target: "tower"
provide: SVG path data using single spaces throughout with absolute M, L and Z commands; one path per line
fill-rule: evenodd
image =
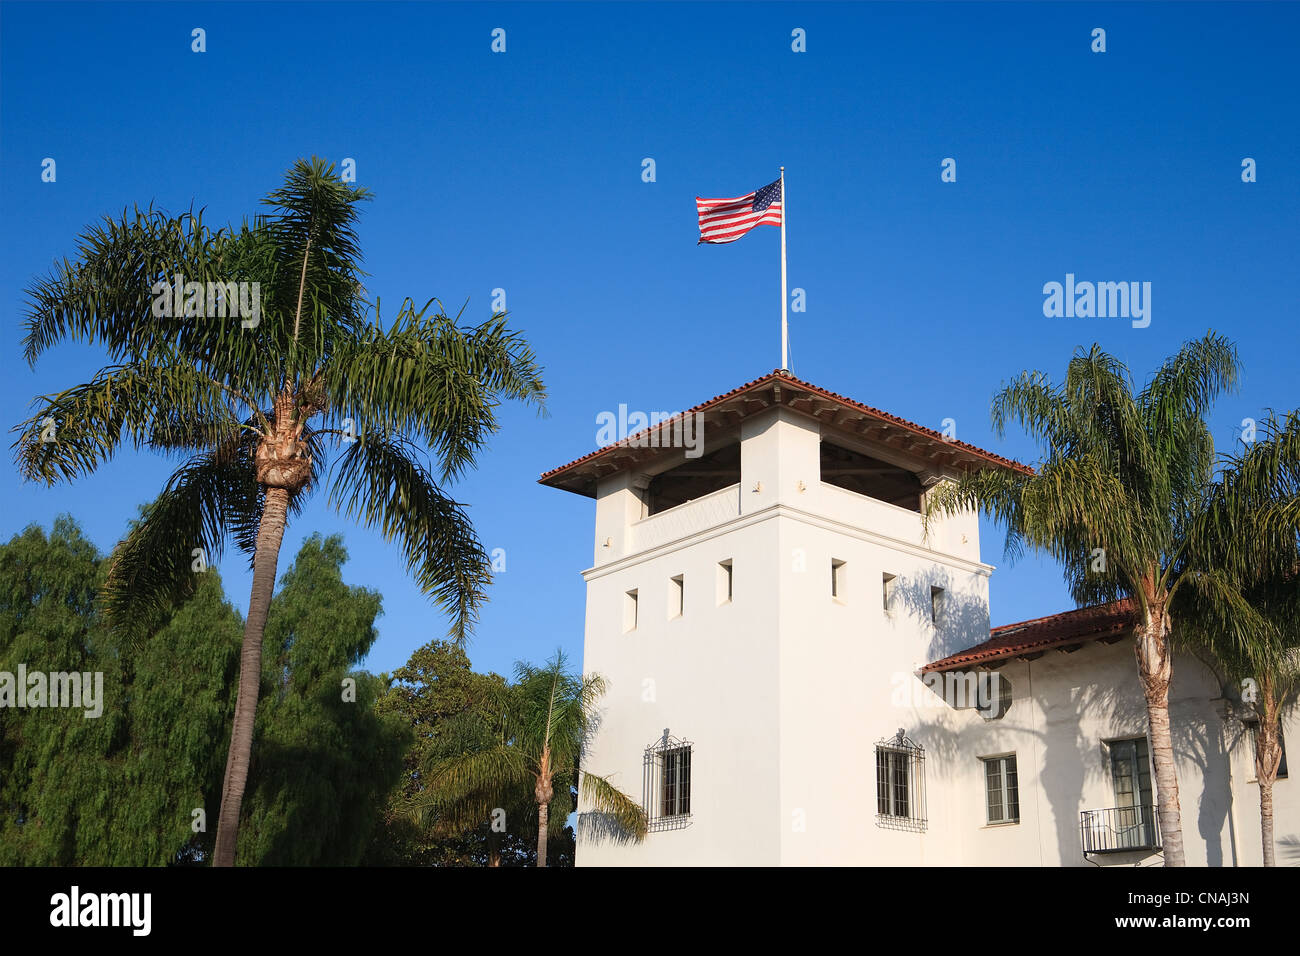
M 579 820 L 579 865 L 958 863 L 960 841 L 921 841 L 910 834 L 956 827 L 961 808 L 928 796 L 916 727 L 955 719 L 918 678 L 923 664 L 988 638 L 988 566 L 980 562 L 977 520 L 971 513 L 923 524 L 924 497 L 936 483 L 965 469 L 1024 467 L 776 371 L 542 476 L 542 483 L 596 499 L 594 560 L 583 574 L 587 584 L 584 667 L 608 681 L 600 722 L 585 767 L 642 800 L 651 816 L 651 833 L 641 845 L 611 840 L 591 814 Z

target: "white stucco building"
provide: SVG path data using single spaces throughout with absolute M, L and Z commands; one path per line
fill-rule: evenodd
M 609 688 L 586 767 L 644 800 L 652 830 L 640 845 L 608 839 L 591 813 L 579 818 L 579 865 L 751 865 L 902 864 L 1135 865 L 1161 862 L 1144 711 L 1126 606 L 1088 609 L 989 630 L 989 566 L 981 560 L 977 519 L 967 514 L 922 527 L 926 488 L 963 469 L 1025 467 L 776 371 L 689 410 L 676 419 L 544 474 L 542 483 L 596 499 L 595 548 L 587 580 L 584 670 L 604 674 Z M 1253 780 L 1253 738 L 1204 663 L 1185 655 L 1175 659 L 1171 701 L 1186 853 L 1191 865 L 1248 865 L 1260 862 L 1258 792 Z M 1295 783 L 1281 776 L 1274 790 L 1278 863 L 1300 865 L 1300 804 Z M 703 446 L 681 447 L 691 425 L 702 426 Z M 1292 716 L 1283 738 L 1300 738 Z

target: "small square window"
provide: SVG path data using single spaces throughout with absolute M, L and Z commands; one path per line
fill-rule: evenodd
M 843 560 L 832 559 L 831 566 L 831 596 L 837 600 L 844 601 L 847 595 L 847 577 L 846 564 Z
M 717 601 L 719 605 L 731 603 L 733 599 L 733 564 L 731 558 L 718 563 L 717 580 Z
M 883 608 L 886 614 L 892 613 L 894 605 L 896 587 L 897 583 L 897 575 L 886 572 L 882 574 L 882 588 Z
M 638 591 L 634 589 L 626 592 L 624 603 L 624 632 L 626 633 L 637 629 L 638 609 Z
M 681 617 L 684 613 L 684 575 L 678 575 L 670 579 L 668 615 L 670 619 Z
M 932 620 L 936 625 L 940 623 L 942 617 L 945 593 L 944 589 L 940 587 L 932 586 L 930 590 L 931 594 Z

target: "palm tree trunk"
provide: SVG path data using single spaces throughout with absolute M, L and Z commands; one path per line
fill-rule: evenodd
M 1172 745 L 1168 705 L 1168 694 L 1172 668 L 1167 617 L 1163 604 L 1151 600 L 1148 604 L 1148 617 L 1137 635 L 1135 650 L 1147 708 L 1156 785 L 1156 795 L 1165 867 L 1185 867 L 1185 858 L 1180 815 L 1178 785 Z
M 500 837 L 498 832 L 489 827 L 487 838 L 487 845 L 488 867 L 495 868 L 501 867 Z
M 242 643 L 240 674 L 234 718 L 224 779 L 213 866 L 234 866 L 240 814 L 249 768 L 260 682 L 263 634 L 274 586 L 280 549 L 286 522 L 290 493 L 282 488 L 268 487 L 258 533 L 254 562 L 254 573 L 248 613 Z
M 550 741 L 551 722 L 548 714 L 547 726 L 537 773 L 534 795 L 538 808 L 539 829 L 538 836 L 537 867 L 545 867 L 547 863 L 549 804 L 553 798 L 553 780 L 552 775 Z
M 1260 808 L 1263 866 L 1275 866 L 1275 856 L 1273 816 L 1273 788 L 1280 765 L 1281 755 L 1279 711 L 1274 684 L 1269 674 L 1263 674 L 1260 679 L 1260 691 L 1257 709 L 1259 718 L 1256 730 L 1256 777 L 1260 792 Z
M 1273 782 L 1261 779 L 1259 783 L 1260 793 L 1260 806 L 1263 865 L 1267 867 L 1275 867 L 1275 856 L 1273 814 Z
M 547 859 L 549 804 L 545 803 L 538 803 L 538 828 L 537 867 L 547 867 Z

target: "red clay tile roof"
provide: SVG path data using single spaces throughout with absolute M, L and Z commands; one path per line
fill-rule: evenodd
M 989 640 L 924 666 L 921 673 L 952 670 L 963 666 L 1007 659 L 1029 653 L 1038 653 L 1051 648 L 1084 641 L 1121 638 L 1134 627 L 1136 616 L 1133 603 L 1127 598 L 1116 602 L 1074 610 L 1036 619 L 991 628 Z
M 668 421 L 640 431 L 617 442 L 589 453 L 566 464 L 543 473 L 539 479 L 540 483 L 553 484 L 555 479 L 571 469 L 610 454 L 619 448 L 631 446 L 637 436 L 656 430 L 668 431 L 672 423 L 693 414 L 704 412 L 745 392 L 759 389 L 774 382 L 795 387 L 886 423 L 899 427 L 920 437 L 944 442 L 990 464 L 1015 470 L 1027 475 L 1033 475 L 1033 469 L 1021 463 L 997 455 L 962 441 L 946 438 L 941 433 L 829 391 L 795 377 L 787 371 L 775 370 L 770 373 L 686 410 Z

